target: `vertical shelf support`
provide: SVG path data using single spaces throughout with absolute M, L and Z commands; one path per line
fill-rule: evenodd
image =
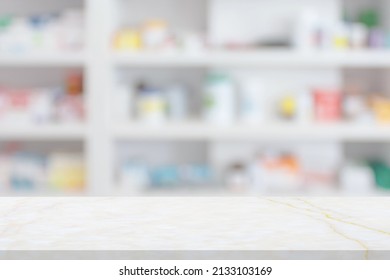
M 112 0 L 86 0 L 86 5 L 87 51 L 86 82 L 86 87 L 87 91 L 86 102 L 88 123 L 87 128 L 87 136 L 85 148 L 88 171 L 87 169 L 88 195 L 105 195 L 112 192 L 113 185 L 112 175 L 113 154 L 112 150 L 113 144 L 109 127 L 109 118 L 108 113 L 109 95 L 111 92 L 111 78 L 114 74 L 109 61 L 109 55 L 108 44 L 111 33 L 110 24 L 110 16 L 109 12 L 113 5 Z

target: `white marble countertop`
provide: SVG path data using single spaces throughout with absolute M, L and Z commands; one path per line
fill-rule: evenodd
M 366 258 L 369 250 L 390 250 L 390 198 L 312 198 L 308 199 L 294 198 L 214 198 L 182 198 L 0 198 L 0 251 L 27 250 L 207 250 L 350 250 L 363 251 Z

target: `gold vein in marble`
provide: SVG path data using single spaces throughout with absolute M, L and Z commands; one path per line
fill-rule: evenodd
M 351 225 L 364 229 L 376 232 L 380 234 L 384 234 L 390 236 L 390 232 L 389 232 L 379 229 L 374 228 L 360 224 L 353 222 L 345 221 L 341 219 L 335 217 L 328 213 L 326 213 L 331 211 L 322 208 L 315 205 L 314 204 L 302 199 L 298 199 L 316 209 L 321 210 L 321 212 L 320 213 L 324 215 L 326 218 L 343 223 L 350 225 Z
M 342 237 L 346 239 L 354 242 L 364 249 L 365 253 L 364 254 L 365 259 L 368 259 L 368 254 L 369 250 L 368 246 L 361 241 L 357 239 L 351 237 L 343 233 L 339 230 L 337 229 L 335 225 L 325 220 L 322 220 L 315 217 L 311 215 L 306 215 L 306 216 L 319 221 L 325 222 L 333 232 Z M 326 218 L 334 221 L 338 221 L 337 219 L 333 219 L 329 214 L 322 212 L 318 212 L 311 209 L 306 208 L 298 207 L 289 203 L 277 201 L 272 199 L 266 199 L 271 202 L 282 205 L 298 210 L 303 210 L 312 213 L 319 214 L 323 214 Z

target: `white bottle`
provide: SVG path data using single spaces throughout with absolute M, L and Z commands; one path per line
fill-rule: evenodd
M 375 179 L 374 175 L 372 171 L 369 167 L 356 165 L 352 164 L 348 164 L 342 168 L 340 172 L 340 183 L 343 192 L 347 194 L 354 195 L 366 195 L 374 191 L 375 183 Z
M 299 50 L 309 50 L 316 49 L 318 46 L 316 41 L 316 37 L 320 29 L 320 24 L 319 17 L 318 13 L 314 10 L 309 8 L 305 8 L 301 13 L 298 18 L 293 35 L 294 36 L 293 41 L 295 48 Z
M 239 106 L 240 120 L 244 123 L 256 123 L 260 122 L 264 120 L 264 100 L 266 92 L 264 83 L 262 81 L 254 80 L 245 80 L 241 82 L 240 91 L 240 97 Z
M 166 99 L 164 93 L 161 89 L 155 88 L 150 88 L 146 87 L 141 90 L 138 94 L 137 99 L 137 109 L 139 120 L 151 124 L 159 124 L 166 121 L 167 114 L 166 110 L 167 104 Z
M 62 36 L 61 41 L 61 46 L 63 50 L 70 51 L 79 50 L 83 47 L 84 31 L 84 26 L 83 17 L 84 19 L 83 11 L 78 9 L 69 9 L 64 12 L 60 21 L 60 27 Z
M 180 121 L 185 120 L 188 116 L 188 92 L 185 87 L 178 85 L 177 85 L 170 88 L 166 91 L 166 94 L 168 106 L 169 119 L 176 121 Z
M 368 42 L 368 30 L 366 26 L 360 23 L 354 23 L 350 25 L 349 30 L 349 38 L 350 46 L 355 49 L 360 49 L 365 48 Z
M 308 90 L 303 90 L 297 97 L 298 104 L 297 115 L 297 121 L 300 122 L 306 123 L 312 121 L 313 121 L 314 117 L 314 109 L 313 111 L 314 105 L 313 96 L 311 92 Z
M 53 119 L 54 113 L 52 92 L 55 90 L 49 89 L 36 89 L 32 94 L 32 100 L 30 109 L 31 117 L 34 123 L 47 123 L 49 122 Z
M 29 24 L 26 18 L 21 17 L 15 19 L 9 31 L 10 37 L 10 51 L 14 53 L 17 53 L 29 51 L 32 49 L 32 46 L 30 38 L 32 37 L 31 34 L 31 30 L 29 26 Z
M 146 190 L 150 183 L 147 167 L 143 164 L 139 162 L 125 161 L 127 162 L 123 163 L 120 169 L 120 185 L 123 189 L 127 191 L 131 191 L 134 193 L 138 193 Z
M 204 114 L 205 120 L 212 123 L 223 124 L 231 124 L 235 119 L 235 106 L 236 102 L 235 89 L 233 83 L 230 78 L 226 75 L 219 73 L 212 73 L 208 76 L 205 89 L 204 104 Z
M 159 50 L 164 47 L 169 37 L 169 34 L 168 25 L 165 21 L 159 20 L 151 20 L 147 22 L 146 22 L 143 28 L 142 33 L 143 44 L 146 49 L 149 50 Z
M 348 48 L 349 48 L 350 42 L 350 33 L 347 25 L 343 22 L 335 22 L 332 27 L 332 33 L 333 49 L 339 49 L 344 50 Z

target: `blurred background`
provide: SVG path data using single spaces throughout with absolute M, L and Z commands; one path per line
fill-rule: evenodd
M 153 196 L 252 195 L 278 195 L 373 196 L 390 194 L 390 0 L 293 0 L 196 0 L 2 0 L 0 4 L 0 196 L 34 195 L 149 195 Z

